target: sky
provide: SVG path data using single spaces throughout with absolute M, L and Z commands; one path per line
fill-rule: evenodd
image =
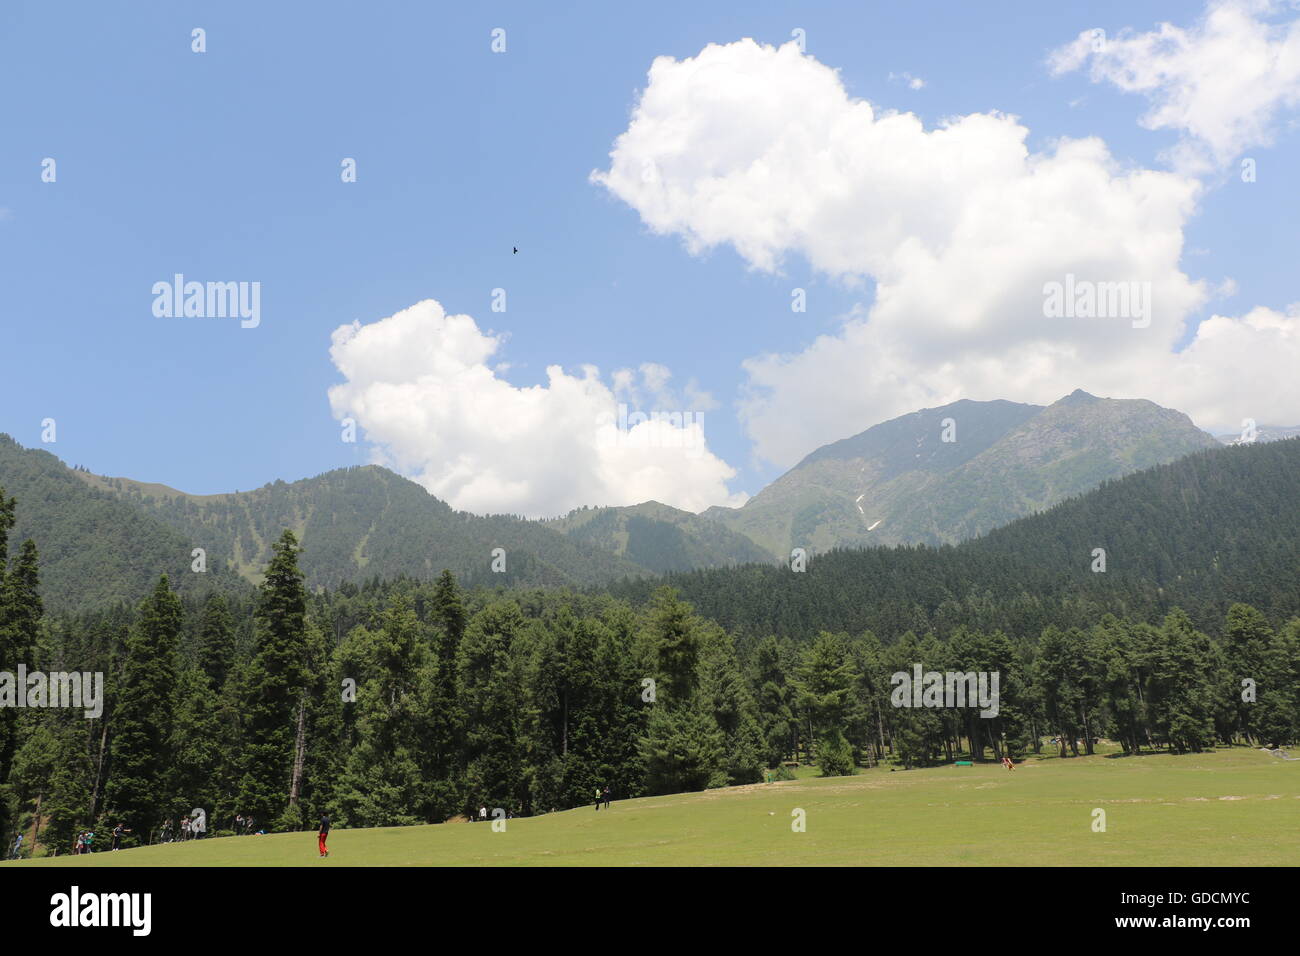
M 1300 3 L 1235 0 L 1208 3 L 869 3 L 701 5 L 71 3 L 11 1 L 0 7 L 0 431 L 86 468 L 209 495 L 371 462 L 394 468 L 463 510 L 553 516 L 579 506 L 658 500 L 691 510 L 740 504 L 815 448 L 901 414 L 966 398 L 1050 403 L 1076 389 L 1176 407 L 1213 432 L 1238 432 L 1243 422 L 1300 425 L 1300 278 L 1294 264 L 1300 218 Z M 243 288 L 243 313 L 222 315 L 225 292 Z

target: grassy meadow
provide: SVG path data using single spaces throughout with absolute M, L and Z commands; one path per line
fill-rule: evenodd
M 503 865 L 698 866 L 702 865 L 1241 866 L 1300 865 L 1300 762 L 1287 762 L 1254 749 L 1225 748 L 1199 755 L 1098 756 L 1077 758 L 1032 757 L 1010 772 L 996 764 L 897 771 L 879 767 L 841 778 L 802 776 L 796 780 L 614 802 L 609 811 L 588 807 L 507 822 L 505 832 L 494 832 L 489 824 L 452 823 L 417 827 L 335 830 L 330 838 L 331 857 L 318 859 L 315 833 L 218 838 L 82 856 L 39 859 L 5 866 L 354 866 Z M 1106 832 L 1093 831 L 1093 808 L 1106 810 Z M 795 809 L 805 812 L 806 831 L 792 832 Z

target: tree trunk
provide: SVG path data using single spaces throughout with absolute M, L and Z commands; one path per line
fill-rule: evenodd
M 37 797 L 33 816 L 34 816 L 30 841 L 31 853 L 33 857 L 36 855 L 37 842 L 41 817 L 41 809 L 43 798 L 43 791 Z
M 295 753 L 289 797 L 289 807 L 295 809 L 298 805 L 305 758 L 305 701 L 300 701 L 298 714 L 295 747 Z
M 107 749 L 108 723 L 105 719 L 102 731 L 98 757 L 96 763 L 96 772 L 91 795 L 89 810 L 89 818 L 92 820 L 96 819 L 96 813 L 102 777 L 104 759 Z

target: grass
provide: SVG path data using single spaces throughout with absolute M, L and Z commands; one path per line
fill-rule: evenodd
M 333 831 L 328 860 L 317 858 L 315 833 L 237 837 L 22 862 L 5 866 L 384 866 L 459 865 L 704 865 L 1247 866 L 1296 865 L 1300 860 L 1300 762 L 1285 762 L 1255 750 L 1235 748 L 1197 755 L 1153 755 L 1134 757 L 1031 758 L 1010 773 L 997 764 L 891 772 L 886 768 L 866 770 L 851 778 L 814 778 L 615 802 L 609 812 L 588 807 L 509 822 L 504 833 L 481 823 Z M 806 811 L 806 833 L 791 832 L 792 810 Z M 1092 831 L 1094 807 L 1106 810 L 1106 833 Z

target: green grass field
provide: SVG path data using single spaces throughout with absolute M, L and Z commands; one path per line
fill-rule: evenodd
M 480 823 L 333 831 L 328 860 L 318 859 L 315 833 L 228 838 L 23 862 L 4 866 L 396 866 L 443 865 L 1009 865 L 1271 866 L 1300 864 L 1300 764 L 1237 747 L 1203 755 L 1029 759 L 1011 773 L 996 764 L 966 768 L 945 767 L 910 771 L 866 770 L 851 778 L 808 778 L 688 794 L 614 802 L 609 812 L 588 807 L 527 819 L 510 820 L 504 833 Z M 1106 810 L 1106 833 L 1092 832 L 1092 810 Z M 806 811 L 806 832 L 792 832 L 792 810 Z

